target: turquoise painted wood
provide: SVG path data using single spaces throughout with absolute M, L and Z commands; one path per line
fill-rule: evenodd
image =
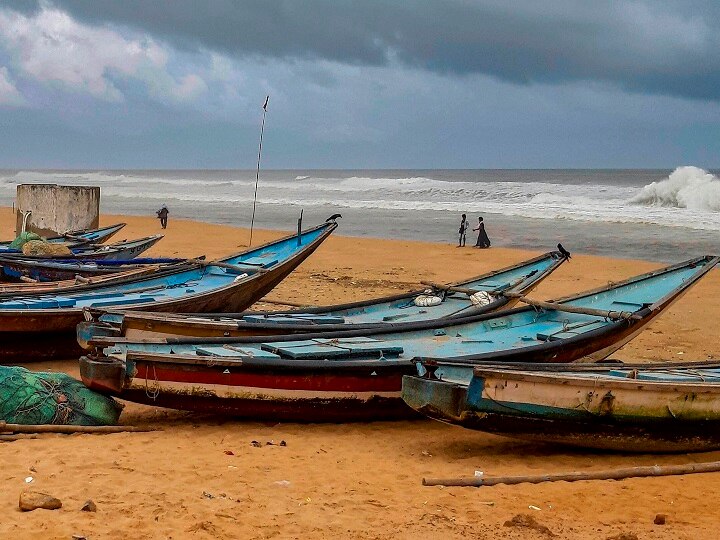
M 376 359 L 382 356 L 389 362 L 411 363 L 417 357 L 474 361 L 514 353 L 530 356 L 556 350 L 555 344 L 579 342 L 585 338 L 588 348 L 587 355 L 599 354 L 605 357 L 634 336 L 633 321 L 546 309 L 520 308 L 492 315 L 486 315 L 453 321 L 434 321 L 412 325 L 401 330 L 385 329 L 364 334 L 357 332 L 338 332 L 336 338 L 357 337 L 373 343 L 373 348 L 362 355 L 358 354 L 349 346 L 342 350 L 318 347 L 318 339 L 331 340 L 333 336 L 319 334 L 308 339 L 300 339 L 296 336 L 246 338 L 242 340 L 227 338 L 208 338 L 196 340 L 169 339 L 167 343 L 138 343 L 116 339 L 113 350 L 164 354 L 195 355 L 198 346 L 203 347 L 210 343 L 223 343 L 258 351 L 269 350 L 283 357 L 292 358 L 291 349 L 302 348 L 316 359 Z M 708 257 L 696 259 L 628 280 L 605 289 L 592 291 L 557 301 L 557 305 L 568 305 L 606 311 L 627 310 L 630 305 L 636 307 L 638 316 L 649 320 L 718 262 L 717 258 Z M 598 344 L 592 339 L 609 329 L 616 329 L 621 334 Z M 387 353 L 402 348 L 396 359 Z M 638 332 L 643 324 L 637 323 Z M 581 350 L 577 357 L 585 355 Z

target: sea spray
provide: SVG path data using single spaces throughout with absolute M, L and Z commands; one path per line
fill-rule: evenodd
M 683 166 L 676 169 L 666 179 L 644 186 L 637 195 L 629 200 L 632 204 L 686 209 L 709 212 L 720 212 L 720 179 L 706 171 L 700 168 L 692 166 Z

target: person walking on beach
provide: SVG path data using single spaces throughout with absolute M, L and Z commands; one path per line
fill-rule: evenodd
M 459 243 L 457 247 L 461 247 L 465 246 L 466 242 L 466 233 L 469 225 L 467 221 L 466 214 L 462 214 L 462 217 L 459 229 Z
M 473 231 L 478 231 L 478 237 L 476 242 L 475 247 L 484 248 L 490 247 L 491 243 L 487 234 L 486 233 L 484 224 L 483 217 L 478 217 L 478 224 L 477 228 L 474 228 Z
M 157 211 L 157 215 L 160 220 L 161 225 L 162 229 L 166 229 L 167 225 L 169 211 L 166 205 L 164 204 L 163 204 L 160 210 Z

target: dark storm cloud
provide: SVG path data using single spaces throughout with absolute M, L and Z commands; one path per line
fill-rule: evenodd
M 314 58 L 359 65 L 385 65 L 393 60 L 422 69 L 451 74 L 485 74 L 518 84 L 590 81 L 609 83 L 634 92 L 657 93 L 696 99 L 720 100 L 720 7 L 714 2 L 573 2 L 427 0 L 366 0 L 354 2 L 338 0 L 293 1 L 247 0 L 176 0 L 169 2 L 138 0 L 56 0 L 54 4 L 84 21 L 132 26 L 186 48 L 202 47 L 236 56 L 257 55 L 278 58 Z M 9 5 L 24 5 L 28 2 L 13 2 Z

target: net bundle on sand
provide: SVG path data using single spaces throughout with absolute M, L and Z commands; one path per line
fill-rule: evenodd
M 87 388 L 79 381 L 63 373 L 32 372 L 24 368 L 0 366 L 0 419 L 8 423 L 37 425 L 42 424 L 54 424 L 85 426 L 116 425 L 122 408 L 115 400 L 97 393 Z

